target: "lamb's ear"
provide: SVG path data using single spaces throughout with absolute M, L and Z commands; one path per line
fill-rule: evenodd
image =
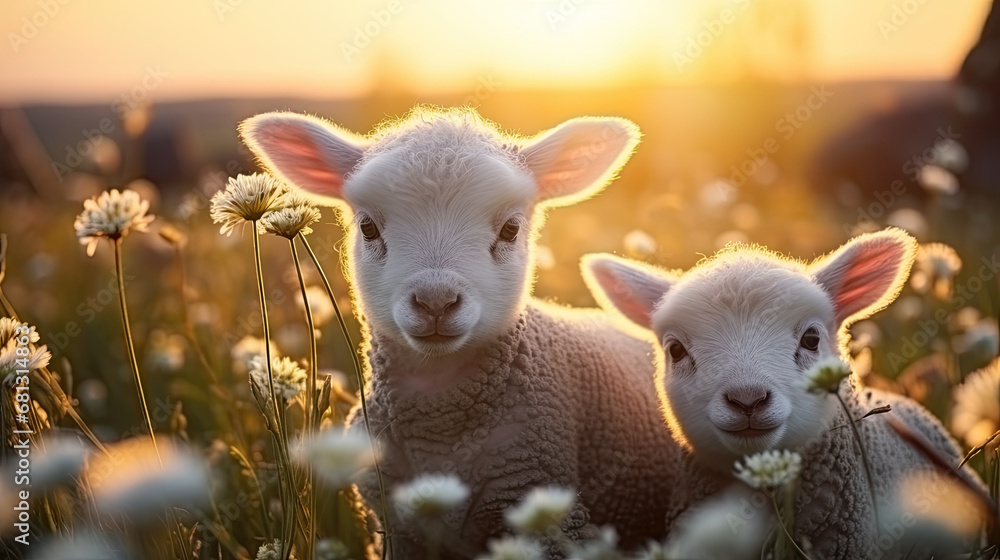
M 242 122 L 238 128 L 242 139 L 267 168 L 286 181 L 320 197 L 340 198 L 345 176 L 356 167 L 362 156 L 364 144 L 363 140 L 352 133 L 316 117 L 284 112 L 272 112 L 254 116 Z
M 588 254 L 581 259 L 581 269 L 586 285 L 604 309 L 616 309 L 629 320 L 646 329 L 652 329 L 651 315 L 657 303 L 671 288 L 676 280 L 663 271 L 655 269 L 651 266 L 606 254 Z
M 629 120 L 618 118 L 576 118 L 568 121 L 529 140 L 520 150 L 538 186 L 537 199 L 547 201 L 549 205 L 565 205 L 577 202 L 595 194 L 605 187 L 631 156 L 641 137 L 638 127 Z
M 880 232 L 862 235 L 850 241 L 832 254 L 820 259 L 809 268 L 816 282 L 828 293 L 834 306 L 836 323 L 843 328 L 884 308 L 895 299 L 907 279 L 917 248 L 916 240 L 901 230 L 890 228 Z

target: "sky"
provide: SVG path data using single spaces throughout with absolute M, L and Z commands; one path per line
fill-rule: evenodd
M 331 98 L 361 96 L 383 87 L 415 92 L 466 91 L 491 81 L 522 88 L 601 88 L 636 82 L 670 85 L 715 84 L 743 80 L 825 81 L 887 79 L 940 79 L 952 75 L 977 36 L 989 6 L 989 0 L 370 0 L 5 0 L 0 3 L 0 29 L 6 39 L 0 49 L 0 103 L 105 101 L 142 88 L 158 100 L 275 95 Z

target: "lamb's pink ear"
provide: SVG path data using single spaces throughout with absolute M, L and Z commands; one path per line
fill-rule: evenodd
M 607 254 L 588 254 L 581 259 L 581 268 L 585 282 L 591 292 L 604 309 L 616 309 L 629 320 L 646 329 L 652 329 L 651 315 L 657 304 L 677 280 L 665 272 L 639 262 L 624 259 Z
M 287 182 L 321 197 L 340 198 L 345 176 L 353 170 L 362 157 L 364 144 L 363 140 L 350 132 L 319 118 L 287 112 L 273 112 L 254 116 L 242 122 L 239 127 L 240 134 L 245 143 L 267 168 Z
M 568 121 L 529 140 L 520 150 L 538 185 L 537 199 L 547 201 L 549 205 L 563 205 L 575 203 L 599 192 L 610 182 L 630 157 L 642 137 L 638 127 L 629 120 L 618 118 L 576 118 Z
M 880 232 L 862 235 L 850 241 L 832 254 L 820 259 L 809 268 L 816 282 L 828 293 L 834 306 L 836 322 L 843 328 L 884 308 L 895 299 L 907 279 L 917 248 L 916 240 L 901 230 L 891 228 Z

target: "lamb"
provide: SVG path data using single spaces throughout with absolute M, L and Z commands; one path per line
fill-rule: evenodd
M 867 558 L 899 553 L 898 535 L 876 530 L 876 511 L 883 527 L 909 527 L 904 511 L 889 515 L 900 482 L 917 471 L 932 471 L 929 461 L 891 430 L 886 419 L 893 417 L 922 436 L 955 467 L 961 462 L 960 450 L 938 420 L 911 399 L 861 387 L 854 378 L 838 387 L 854 419 L 887 404 L 892 411 L 856 422 L 869 455 L 879 507 L 873 505 L 863 463 L 850 429 L 843 429 L 848 421 L 833 395 L 807 391 L 807 372 L 814 364 L 845 352 L 847 326 L 880 310 L 894 300 L 905 281 L 914 257 L 917 242 L 897 229 L 857 237 L 832 254 L 807 265 L 754 246 L 731 246 L 681 276 L 609 255 L 585 255 L 582 266 L 588 285 L 604 306 L 615 309 L 644 332 L 653 334 L 663 350 L 659 357 L 656 383 L 666 421 L 672 433 L 701 463 L 719 474 L 732 474 L 734 463 L 747 455 L 770 449 L 791 449 L 801 453 L 803 468 L 796 497 L 796 531 L 812 544 L 817 558 Z M 981 484 L 970 469 L 964 475 Z
M 385 123 L 364 138 L 318 118 L 288 113 L 269 113 L 252 117 L 240 126 L 244 140 L 267 168 L 312 197 L 339 208 L 351 250 L 346 263 L 356 305 L 367 321 L 366 341 L 370 382 L 369 421 L 381 447 L 387 491 L 423 473 L 452 472 L 472 489 L 465 507 L 446 516 L 441 546 L 447 557 L 472 557 L 504 529 L 503 512 L 536 486 L 555 485 L 578 490 L 577 504 L 561 528 L 570 539 L 586 538 L 606 523 L 616 528 L 625 546 L 636 546 L 664 534 L 666 519 L 683 494 L 701 497 L 678 483 L 690 460 L 663 428 L 652 382 L 651 345 L 617 330 L 601 310 L 572 310 L 530 298 L 535 238 L 548 208 L 576 203 L 601 191 L 628 159 L 640 139 L 634 124 L 619 118 L 576 118 L 529 139 L 507 134 L 470 109 L 440 109 L 420 107 L 398 121 Z M 393 549 L 400 558 L 426 558 L 424 537 L 390 510 Z M 362 498 L 378 511 L 378 488 L 373 474 L 358 485 Z

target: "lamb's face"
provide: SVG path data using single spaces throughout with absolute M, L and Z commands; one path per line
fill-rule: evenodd
M 587 198 L 602 189 L 627 160 L 639 139 L 639 130 L 627 120 L 612 118 L 576 118 L 530 139 L 507 135 L 469 109 L 417 109 L 401 120 L 381 126 L 365 139 L 318 118 L 286 113 L 271 113 L 255 116 L 240 125 L 241 134 L 249 146 L 274 173 L 323 202 L 343 208 L 352 247 L 350 264 L 354 289 L 372 329 L 425 358 L 446 356 L 487 342 L 510 326 L 523 308 L 531 277 L 532 223 L 546 207 L 564 205 Z
M 530 257 L 534 186 L 529 175 L 509 161 L 485 153 L 462 163 L 460 170 L 429 177 L 422 170 L 428 166 L 390 150 L 363 164 L 345 183 L 344 194 L 354 213 L 351 231 L 352 264 L 361 302 L 372 327 L 423 354 L 431 356 L 448 354 L 498 335 L 511 323 L 512 315 L 522 308 Z
M 660 381 L 676 425 L 698 455 L 725 470 L 742 456 L 768 449 L 796 449 L 810 441 L 828 421 L 832 403 L 828 396 L 807 391 L 806 373 L 817 360 L 837 354 L 837 345 L 833 306 L 823 290 L 804 274 L 766 261 L 727 264 L 684 279 L 666 294 L 652 317 L 653 330 L 664 349 L 665 369 Z
M 655 267 L 606 255 L 586 255 L 582 270 L 591 290 L 603 306 L 615 308 L 641 330 L 639 334 L 653 332 L 663 349 L 657 382 L 667 421 L 674 432 L 711 466 L 729 472 L 735 460 L 764 449 L 796 449 L 820 434 L 834 407 L 830 395 L 809 393 L 806 373 L 817 361 L 838 354 L 848 325 L 881 309 L 893 300 L 905 281 L 916 251 L 916 242 L 906 234 L 893 229 L 861 236 L 809 266 L 754 247 L 734 246 L 705 261 L 681 278 Z

